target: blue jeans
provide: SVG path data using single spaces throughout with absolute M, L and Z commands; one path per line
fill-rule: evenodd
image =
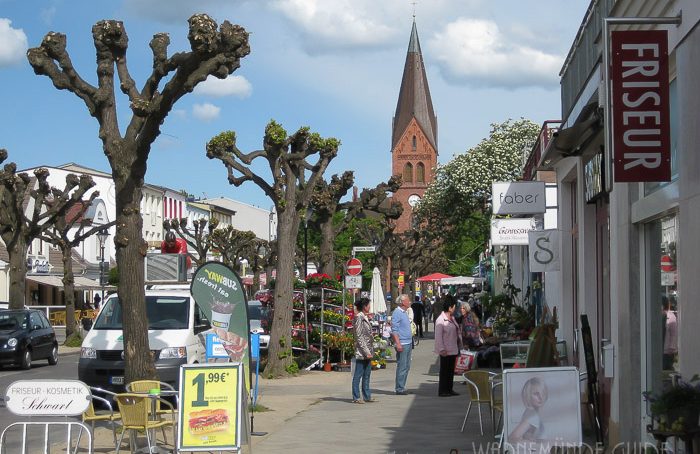
M 396 392 L 404 392 L 407 378 L 411 364 L 412 343 L 407 344 L 402 344 L 403 350 L 402 352 L 396 352 L 397 356 L 396 382 L 395 389 Z
M 370 388 L 371 360 L 367 359 L 356 359 L 352 383 L 352 396 L 353 400 L 360 400 L 360 390 L 359 388 L 360 380 L 362 380 L 362 396 L 364 400 L 371 400 L 371 395 Z

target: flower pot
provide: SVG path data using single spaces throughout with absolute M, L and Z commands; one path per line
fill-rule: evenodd
M 332 371 L 332 366 L 330 362 L 326 362 L 325 364 L 324 362 L 323 369 L 324 371 L 328 372 Z

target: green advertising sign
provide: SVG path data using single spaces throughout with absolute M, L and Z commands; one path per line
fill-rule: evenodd
M 211 262 L 206 263 L 198 268 L 193 277 L 191 287 L 191 294 L 212 325 L 211 331 L 217 336 L 232 362 L 241 362 L 245 367 L 246 390 L 250 390 L 250 363 L 249 324 L 246 299 L 242 284 L 236 273 L 229 267 L 220 262 Z M 205 337 L 208 333 L 202 333 Z

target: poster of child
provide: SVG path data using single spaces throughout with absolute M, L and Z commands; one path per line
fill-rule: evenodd
M 504 372 L 504 431 L 506 452 L 548 452 L 551 446 L 578 446 L 582 443 L 580 412 L 579 375 L 575 367 L 557 367 L 555 368 L 529 368 L 508 370 Z

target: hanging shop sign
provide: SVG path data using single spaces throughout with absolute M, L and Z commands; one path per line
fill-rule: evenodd
M 492 185 L 492 200 L 493 214 L 501 215 L 514 214 L 536 214 L 546 212 L 545 193 L 545 183 L 537 181 L 529 181 L 527 182 L 494 182 Z
M 528 232 L 535 230 L 535 218 L 519 218 L 515 219 L 491 219 L 491 241 L 493 245 L 529 245 Z
M 671 153 L 669 99 L 668 40 L 666 30 L 612 31 L 611 36 L 611 100 L 613 131 L 614 182 L 648 182 L 671 181 Z
M 529 266 L 531 272 L 537 272 L 558 271 L 560 268 L 560 238 L 559 231 L 555 229 L 549 229 L 551 230 L 533 231 L 528 232 L 529 244 Z

